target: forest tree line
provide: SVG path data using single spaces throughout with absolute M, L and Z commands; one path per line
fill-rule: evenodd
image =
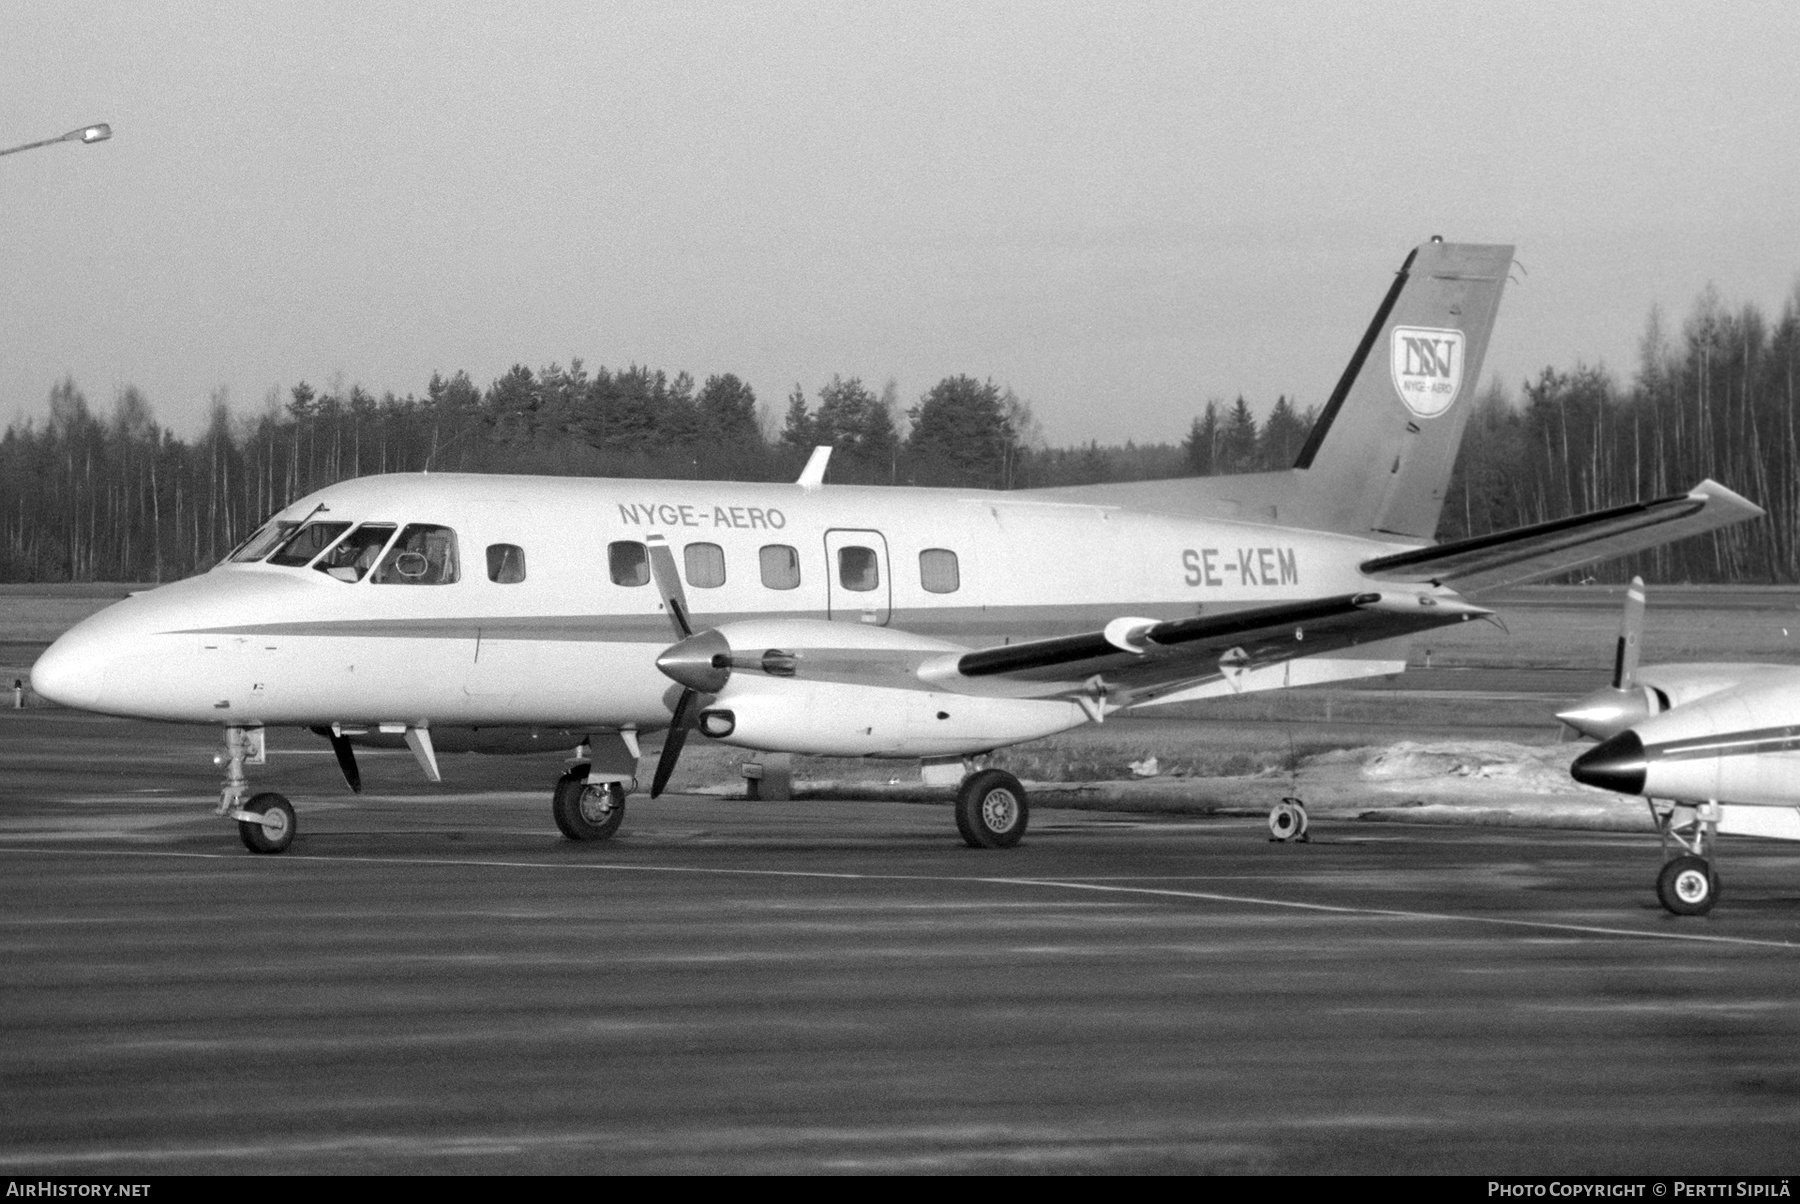
M 147 398 L 128 385 L 100 412 L 69 379 L 52 388 L 46 420 L 14 422 L 0 438 L 0 581 L 169 581 L 210 568 L 277 508 L 331 482 L 372 473 L 421 470 L 771 481 L 792 480 L 818 443 L 835 446 L 829 479 L 838 483 L 952 485 L 1015 489 L 1266 470 L 1291 466 L 1317 415 L 1280 396 L 1260 422 L 1246 398 L 1207 401 L 1181 444 L 1045 447 L 1029 405 L 1001 384 L 948 376 L 907 406 L 892 383 L 874 391 L 859 378 L 835 377 L 810 397 L 796 386 L 776 423 L 749 386 L 731 373 L 696 379 L 642 366 L 590 370 L 579 360 L 534 371 L 518 365 L 483 389 L 462 372 L 433 376 L 421 396 L 296 385 L 244 416 L 216 393 L 202 434 L 183 440 L 156 420 Z M 1800 289 L 1773 323 L 1752 304 L 1730 311 L 1709 288 L 1674 335 L 1652 310 L 1630 382 L 1599 367 L 1546 368 L 1515 393 L 1496 380 L 1475 397 L 1438 536 L 1454 539 L 1680 491 L 1712 476 L 1768 509 L 1769 517 L 1595 571 L 1607 579 L 1640 570 L 1658 581 L 1800 581 L 1800 440 L 1795 411 L 1800 355 Z

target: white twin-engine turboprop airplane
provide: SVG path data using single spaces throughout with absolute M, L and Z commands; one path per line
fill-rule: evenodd
M 767 752 L 920 759 L 926 780 L 957 788 L 956 823 L 971 846 L 1012 846 L 1027 828 L 1027 796 L 1014 776 L 979 764 L 987 752 L 1100 720 L 1120 708 L 1400 671 L 1404 652 L 1365 645 L 1488 614 L 1448 587 L 1484 588 L 1544 575 L 1753 517 L 1762 511 L 1710 481 L 1690 493 L 1447 545 L 1430 546 L 1513 249 L 1433 240 L 1408 255 L 1291 471 L 1019 492 L 824 485 L 821 454 L 794 485 L 462 475 L 393 475 L 341 482 L 291 504 L 211 572 L 120 601 L 64 634 L 33 667 L 33 688 L 55 702 L 110 714 L 221 726 L 227 767 L 220 809 L 254 852 L 281 852 L 296 833 L 292 807 L 277 793 L 250 794 L 245 767 L 262 764 L 266 725 L 304 725 L 330 740 L 351 789 L 360 789 L 354 745 L 405 742 L 434 781 L 437 749 L 522 752 L 563 742 L 579 760 L 554 788 L 553 812 L 561 832 L 578 841 L 611 836 L 638 775 L 638 732 L 669 728 L 650 794 L 660 794 L 692 726 L 725 743 Z M 1272 817 L 1293 835 L 1305 814 Z
M 1627 594 L 1612 683 L 1558 713 L 1558 718 L 1601 743 L 1574 759 L 1570 774 L 1584 784 L 1645 798 L 1664 845 L 1664 864 L 1657 881 L 1658 900 L 1672 913 L 1687 915 L 1707 914 L 1717 902 L 1721 883 L 1708 855 L 1720 833 L 1800 841 L 1800 666 L 1765 663 L 1704 663 L 1638 666 L 1645 601 L 1643 581 L 1634 578 Z

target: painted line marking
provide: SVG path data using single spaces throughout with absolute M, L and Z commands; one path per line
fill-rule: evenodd
M 576 870 L 878 882 L 973 884 L 1130 895 L 1264 907 L 1323 914 L 1472 924 L 1591 935 L 1798 950 L 1799 942 L 1681 932 L 1654 932 L 1598 925 L 1301 902 L 1263 897 L 1155 887 L 1114 885 L 1088 880 L 983 876 L 920 875 L 628 864 L 518 861 L 471 859 L 331 856 L 288 853 L 250 863 L 270 866 L 296 863 L 413 866 L 453 868 Z M 0 846 L 0 854 L 142 857 L 244 861 L 244 854 L 161 851 L 12 848 Z

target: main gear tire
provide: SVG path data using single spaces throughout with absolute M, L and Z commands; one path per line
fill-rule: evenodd
M 1025 790 L 1017 778 L 1001 770 L 989 769 L 967 777 L 959 788 L 955 808 L 958 830 L 965 842 L 974 848 L 1002 848 L 1016 846 L 1025 834 L 1029 820 L 1029 805 Z
M 559 780 L 553 796 L 553 816 L 558 828 L 567 839 L 578 841 L 595 841 L 608 839 L 617 832 L 625 817 L 625 794 L 623 784 L 617 781 L 593 786 L 586 782 L 590 767 L 581 765 L 572 769 Z

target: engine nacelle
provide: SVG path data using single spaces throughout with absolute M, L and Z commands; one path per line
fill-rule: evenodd
M 726 744 L 762 751 L 849 757 L 932 757 L 983 752 L 1082 726 L 1089 718 L 1079 705 L 1065 700 L 1034 700 L 978 697 L 921 690 L 888 688 L 838 682 L 735 679 L 699 716 L 700 731 Z

